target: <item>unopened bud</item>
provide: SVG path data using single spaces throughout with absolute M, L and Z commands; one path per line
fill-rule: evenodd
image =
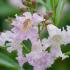
M 48 11 L 48 15 L 50 18 L 53 14 L 53 12 L 51 10 L 49 13 Z
M 36 0 L 31 0 L 33 5 L 37 4 L 36 3 Z
M 50 20 L 46 20 L 45 23 L 47 25 L 54 23 Z

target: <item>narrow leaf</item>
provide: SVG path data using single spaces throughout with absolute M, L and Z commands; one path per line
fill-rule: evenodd
M 14 68 L 18 67 L 18 64 L 16 62 L 6 55 L 0 52 L 0 65 L 2 65 L 8 67 Z
M 64 3 L 63 0 L 59 0 L 59 1 L 56 11 L 55 23 L 57 26 L 59 24 L 62 12 Z

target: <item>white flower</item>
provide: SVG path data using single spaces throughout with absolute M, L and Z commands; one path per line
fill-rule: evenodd
M 70 43 L 70 26 L 67 26 L 67 30 L 65 30 L 64 27 L 62 31 L 63 41 L 64 43 L 62 44 L 66 45 Z
M 51 50 L 50 51 L 53 56 L 54 59 L 55 57 L 55 59 L 59 57 L 63 58 L 61 59 L 63 60 L 69 57 L 66 55 L 63 54 L 65 53 L 62 53 L 60 46 L 61 45 L 55 45 L 55 44 L 51 46 Z
M 50 25 L 47 25 L 47 29 L 49 34 L 49 39 L 54 43 L 61 44 L 59 45 L 64 44 L 65 44 L 65 45 L 69 43 L 70 43 L 70 26 L 67 26 L 67 31 L 63 28 L 62 32 L 61 29 L 58 28 L 52 24 L 48 24 Z
M 52 42 L 57 43 L 61 43 L 59 44 L 63 43 L 63 39 L 61 29 L 59 29 L 55 26 L 53 24 L 49 24 L 48 26 L 47 24 L 47 28 L 49 35 L 49 36 Z
M 0 46 L 3 46 L 4 45 L 6 41 L 10 41 L 8 42 L 12 41 L 12 38 L 14 38 L 14 34 L 10 31 L 5 31 L 7 32 L 2 32 L 0 36 Z
M 62 44 L 68 44 L 68 42 L 66 42 L 67 40 L 66 40 L 67 39 L 67 34 L 65 30 L 61 31 L 61 29 L 58 28 L 52 24 L 47 25 L 47 28 L 49 35 L 48 39 L 45 39 L 42 42 L 44 44 L 45 48 L 51 47 L 52 49 L 51 49 L 51 53 L 54 53 L 55 56 L 57 58 L 57 57 L 62 57 L 62 59 L 64 59 L 67 58 L 68 56 L 64 55 L 61 50 L 61 48 L 60 48 Z M 69 39 L 70 39 L 70 38 Z M 66 40 L 66 41 L 65 41 Z
M 52 55 L 51 56 L 55 59 L 59 57 L 63 57 L 61 58 L 64 59 L 68 57 L 69 56 L 64 55 L 62 52 L 60 46 L 61 48 L 61 44 L 57 43 L 53 43 L 51 40 L 47 39 L 43 40 L 43 43 L 42 43 L 45 51 L 49 46 L 50 48 L 50 52 Z
M 64 34 L 67 34 L 67 38 L 66 36 L 67 40 L 66 38 L 68 44 L 69 42 L 70 44 L 70 26 L 67 26 L 67 32 Z
M 7 44 L 9 47 L 7 49 L 7 51 L 11 53 L 11 52 L 15 50 L 20 50 L 18 49 L 22 48 L 21 41 L 17 40 L 12 39 L 14 40 Z
M 50 47 L 51 42 L 49 42 L 49 39 L 44 39 L 43 38 L 42 43 L 44 50 L 45 50 L 49 47 Z

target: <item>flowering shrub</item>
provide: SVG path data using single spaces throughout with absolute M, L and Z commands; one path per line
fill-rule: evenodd
M 20 15 L 16 14 L 14 19 L 13 17 L 11 20 L 12 21 L 11 24 L 12 28 L 10 30 L 6 30 L 3 32 L 1 32 L 0 37 L 0 45 L 3 49 L 4 47 L 2 46 L 6 46 L 5 47 L 8 52 L 9 53 L 13 53 L 11 52 L 15 51 L 17 52 L 17 56 L 14 58 L 18 61 L 19 67 L 20 69 L 18 70 L 23 70 L 23 66 L 27 61 L 29 64 L 29 65 L 33 66 L 33 70 L 45 70 L 53 65 L 56 59 L 61 57 L 62 59 L 63 60 L 67 58 L 69 58 L 69 56 L 64 53 L 62 53 L 61 49 L 61 45 L 66 45 L 70 43 L 70 26 L 67 25 L 65 30 L 63 26 L 63 29 L 61 29 L 57 27 L 59 23 L 60 19 L 60 15 L 61 15 L 64 4 L 64 1 L 62 0 L 47 0 L 46 3 L 42 0 L 35 1 L 35 0 L 30 1 L 28 2 L 29 1 L 25 1 L 24 0 L 22 4 L 22 1 L 23 0 L 14 0 L 16 1 L 10 0 L 10 4 L 11 3 L 17 7 L 21 9 L 26 8 L 29 6 L 29 2 L 32 3 L 30 4 L 31 8 L 32 6 L 37 4 L 39 3 L 43 5 L 43 6 L 46 10 L 45 11 L 41 10 L 44 12 L 39 11 L 33 12 L 37 9 L 33 8 L 31 11 L 29 7 L 26 12 L 24 12 Z M 45 31 L 48 33 L 45 35 L 49 37 L 42 37 L 42 32 L 46 32 Z M 24 4 L 23 3 L 24 3 L 28 3 L 24 5 Z

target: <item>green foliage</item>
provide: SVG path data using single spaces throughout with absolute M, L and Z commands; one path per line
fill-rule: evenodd
M 19 70 L 20 67 L 19 66 L 16 62 L 7 55 L 0 52 L 0 66 L 2 67 L 3 66 L 8 68 L 12 68 L 13 70 L 16 69 L 14 70 Z
M 16 15 L 14 14 L 19 14 L 20 12 L 21 11 L 17 8 L 8 4 L 7 1 L 8 0 L 0 0 L 0 31 L 3 31 L 3 27 L 8 27 L 3 25 L 5 19 L 7 19 L 9 17 L 14 17 Z
M 27 63 L 25 63 L 23 67 L 24 67 L 25 70 L 33 70 L 33 67 Z
M 3 19 L 14 15 L 19 13 L 20 11 L 16 8 L 10 5 L 6 4 L 2 4 L 1 6 L 0 4 L 0 19 Z
M 32 51 L 31 50 L 32 45 L 30 40 L 28 39 L 29 40 L 24 40 L 22 44 L 23 46 L 23 54 L 26 54 Z
M 58 25 L 60 22 L 61 17 L 64 5 L 64 1 L 63 0 L 59 0 L 58 3 L 58 7 L 57 5 L 56 12 L 55 21 L 55 25 Z
M 60 59 L 56 60 L 54 64 L 53 63 L 52 67 L 51 67 L 46 70 L 70 70 L 70 58 L 68 58 L 62 61 L 62 59 Z
M 53 18 L 52 18 L 55 25 L 58 25 L 59 24 L 62 13 L 64 4 L 64 1 L 62 0 L 48 0 L 45 2 L 42 0 L 38 0 L 37 2 L 41 4 L 45 7 L 47 12 L 52 11 L 53 13 Z

